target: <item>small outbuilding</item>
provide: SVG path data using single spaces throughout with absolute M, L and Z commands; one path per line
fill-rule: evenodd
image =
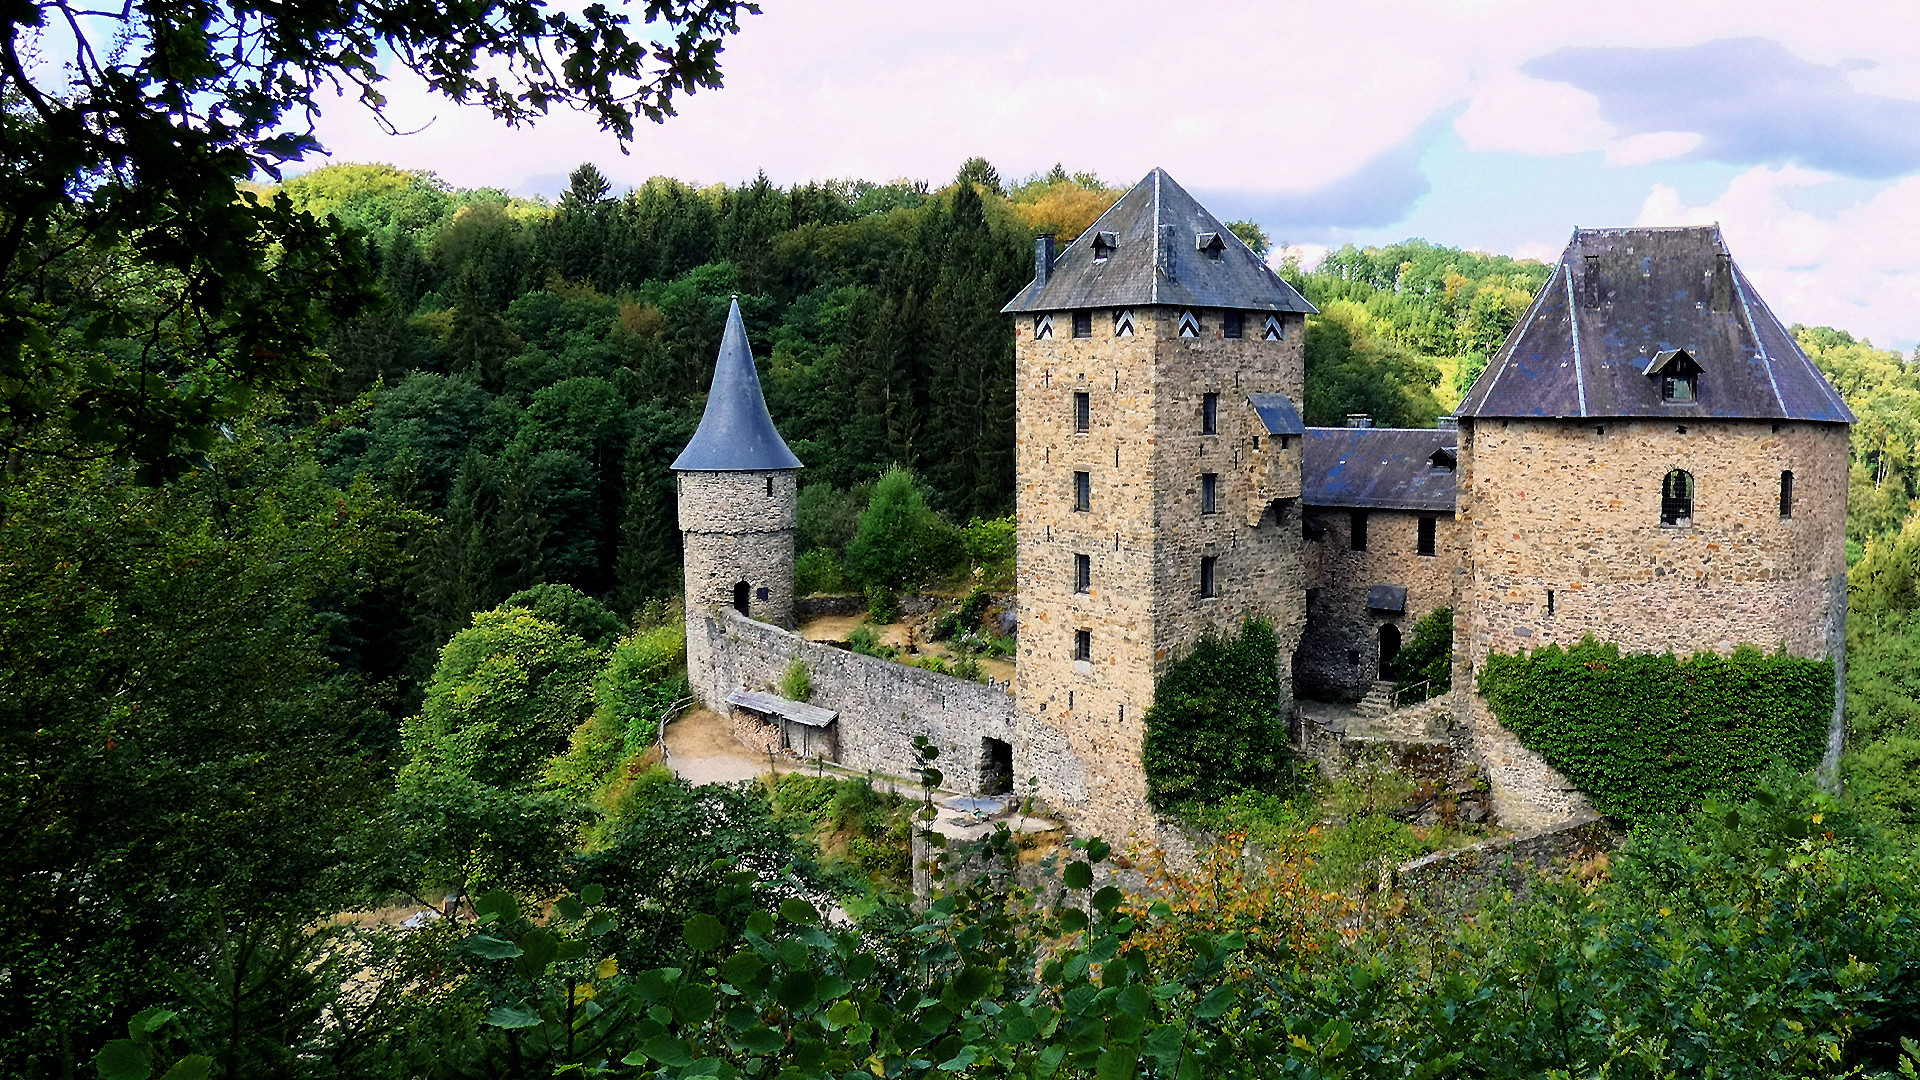
M 736 733 L 751 745 L 769 750 L 785 750 L 801 758 L 837 761 L 839 757 L 837 712 L 764 692 L 741 689 L 729 694 L 727 701 L 733 708 Z

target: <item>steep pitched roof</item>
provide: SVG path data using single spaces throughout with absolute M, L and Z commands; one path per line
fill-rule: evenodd
M 736 298 L 731 306 L 702 420 L 693 437 L 671 467 L 677 471 L 740 471 L 797 469 L 803 467 L 776 430 L 766 406 Z
M 1003 308 L 1005 313 L 1159 305 L 1312 313 L 1317 310 L 1164 172 L 1156 167 L 1057 256 L 1045 282 L 1032 282 Z M 1095 242 L 1113 245 L 1106 258 L 1095 261 Z
M 1677 417 L 1783 419 L 1851 423 L 1854 416 L 1733 263 L 1717 226 L 1674 228 L 1577 229 L 1544 289 L 1465 397 L 1458 414 L 1468 417 Z M 1661 381 L 1646 374 L 1657 355 L 1683 349 L 1700 368 L 1697 403 L 1663 403 Z
M 1455 510 L 1456 475 L 1454 470 L 1434 465 L 1435 452 L 1454 449 L 1459 441 L 1457 429 L 1333 428 L 1308 427 L 1303 445 L 1303 502 L 1309 506 L 1444 511 Z

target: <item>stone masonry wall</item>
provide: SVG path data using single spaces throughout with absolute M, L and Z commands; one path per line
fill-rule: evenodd
M 781 626 L 793 625 L 797 472 L 790 470 L 742 472 L 684 472 L 677 474 L 679 522 L 684 538 L 685 601 L 688 612 L 733 601 L 735 583 L 745 580 L 749 586 L 749 612 L 753 618 Z
M 1308 507 L 1307 518 L 1325 528 L 1320 538 L 1305 543 L 1306 617 L 1307 629 L 1293 663 L 1297 694 L 1337 700 L 1358 700 L 1380 675 L 1380 627 L 1391 625 L 1400 632 L 1403 644 L 1411 642 L 1416 623 L 1433 610 L 1453 605 L 1457 571 L 1464 560 L 1464 545 L 1458 524 L 1450 511 L 1364 510 L 1367 515 L 1367 549 L 1351 550 L 1351 511 L 1346 508 Z M 1369 588 L 1379 583 L 1407 587 L 1406 612 L 1395 615 L 1367 609 Z M 1419 520 L 1424 517 L 1435 519 L 1435 555 L 1418 555 Z
M 1219 311 L 1203 311 L 1200 338 L 1178 338 L 1178 309 L 1137 308 L 1132 338 L 1114 337 L 1115 312 L 1094 311 L 1092 337 L 1074 339 L 1069 313 L 1055 316 L 1053 339 L 1035 341 L 1031 317 L 1016 319 L 1018 584 L 1021 609 L 1019 703 L 1023 714 L 1064 732 L 1085 768 L 1090 826 L 1113 837 L 1152 826 L 1139 759 L 1144 717 L 1158 672 L 1204 631 L 1230 628 L 1253 611 L 1273 618 L 1287 656 L 1300 632 L 1298 527 L 1246 526 L 1255 480 L 1247 454 L 1257 418 L 1244 398 L 1250 392 L 1285 392 L 1298 402 L 1303 375 L 1302 318 L 1286 315 L 1284 340 L 1264 343 L 1252 318 L 1245 339 L 1222 338 Z M 1201 436 L 1201 394 L 1218 392 L 1218 434 Z M 1199 598 L 1200 557 L 1215 556 L 1218 598 Z M 1200 515 L 1199 475 L 1216 473 L 1216 514 Z M 1074 392 L 1090 394 L 1091 431 L 1074 431 Z M 1090 510 L 1074 510 L 1074 472 L 1091 475 Z M 1089 555 L 1093 580 L 1087 592 L 1075 592 L 1074 555 Z M 1090 631 L 1090 659 L 1074 660 L 1075 630 Z
M 1461 421 L 1459 514 L 1468 552 L 1456 625 L 1455 685 L 1469 689 L 1489 652 L 1575 643 L 1588 634 L 1632 652 L 1730 651 L 1743 642 L 1807 657 L 1842 657 L 1846 606 L 1844 542 L 1848 431 L 1845 426 L 1772 421 L 1719 421 L 1677 417 L 1672 421 Z M 1462 692 L 1456 719 L 1470 735 L 1489 777 L 1502 822 L 1522 826 L 1570 816 L 1587 808 L 1585 797 L 1496 723 L 1479 694 Z M 1696 487 L 1691 526 L 1660 526 L 1662 477 L 1676 467 L 1693 473 Z M 1794 472 L 1792 517 L 1779 517 L 1780 471 Z
M 743 617 L 726 606 L 688 612 L 689 674 L 696 696 L 725 712 L 724 698 L 738 689 L 774 690 L 794 657 L 807 665 L 814 691 L 809 703 L 837 712 L 841 766 L 911 778 L 920 764 L 911 744 L 914 735 L 925 735 L 941 749 L 935 765 L 943 771 L 947 789 L 977 794 L 981 786 L 986 738 L 999 739 L 1012 745 L 1016 793 L 1025 794 L 1029 779 L 1038 779 L 1038 795 L 1057 806 L 1083 805 L 1087 797 L 1086 772 L 1060 732 L 1019 714 L 1006 690 L 804 640 L 794 633 Z M 707 663 L 695 667 L 696 642 Z

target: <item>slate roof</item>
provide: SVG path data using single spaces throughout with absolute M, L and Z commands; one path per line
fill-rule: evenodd
M 1457 447 L 1457 429 L 1334 428 L 1309 427 L 1305 432 L 1303 460 L 1303 503 L 1312 506 L 1452 512 L 1455 507 L 1456 471 L 1431 464 L 1435 451 Z
M 1293 403 L 1286 395 L 1278 393 L 1257 393 L 1246 395 L 1269 435 L 1302 435 L 1305 429 L 1299 413 Z
M 794 721 L 811 727 L 824 728 L 836 719 L 837 712 L 759 691 L 749 691 L 742 689 L 729 694 L 727 701 L 732 704 L 760 714 Z
M 799 469 L 802 465 L 775 428 L 764 400 L 736 297 L 731 306 L 703 416 L 695 434 L 670 468 L 676 471 L 746 471 Z
M 1376 584 L 1369 589 L 1367 608 L 1375 611 L 1404 613 L 1406 609 L 1407 587 L 1398 585 L 1384 584 Z
M 1002 309 L 1004 313 L 1160 305 L 1312 313 L 1317 310 L 1163 171 L 1156 167 L 1071 244 L 1057 254 L 1045 284 L 1031 282 Z M 1096 238 L 1104 238 L 1114 244 L 1110 257 L 1096 263 L 1093 250 Z M 1219 258 L 1212 258 L 1200 246 L 1210 238 L 1219 245 Z
M 1854 416 L 1734 264 L 1717 226 L 1673 228 L 1576 229 L 1551 278 L 1464 399 L 1458 414 L 1467 417 L 1619 417 L 1788 419 L 1840 423 L 1853 423 Z M 1656 354 L 1683 348 L 1700 367 L 1697 403 L 1662 403 L 1660 379 L 1645 375 Z

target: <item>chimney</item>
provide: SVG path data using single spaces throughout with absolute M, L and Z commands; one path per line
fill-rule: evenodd
M 1346 427 L 1351 428 L 1371 428 L 1373 424 L 1370 414 L 1358 413 L 1346 415 Z
M 1447 416 L 1441 416 L 1436 419 L 1436 428 L 1440 430 L 1458 430 L 1458 417 L 1454 415 Z
M 1719 252 L 1712 272 L 1710 301 L 1711 309 L 1716 312 L 1731 312 L 1733 304 L 1733 276 L 1730 254 Z
M 1176 278 L 1174 248 L 1176 241 L 1176 231 L 1173 225 L 1161 225 L 1158 230 L 1157 259 L 1157 268 L 1169 278 Z
M 1601 306 L 1603 291 L 1601 279 L 1600 260 L 1598 255 L 1588 254 L 1584 260 L 1583 295 L 1584 307 L 1595 310 Z
M 1055 237 L 1051 234 L 1042 234 L 1035 238 L 1035 286 L 1043 286 L 1047 284 L 1054 261 L 1054 251 Z

